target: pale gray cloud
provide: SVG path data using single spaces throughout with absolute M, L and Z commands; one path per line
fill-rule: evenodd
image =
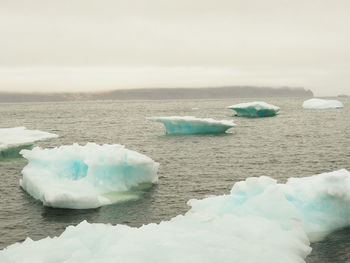
M 197 1 L 132 0 L 128 1 L 90 1 L 84 0 L 64 1 L 9 1 L 1 0 L 0 5 L 0 90 L 99 90 L 124 87 L 179 86 L 252 85 L 268 85 L 277 86 L 284 85 L 303 86 L 313 89 L 317 95 L 333 95 L 350 91 L 350 36 L 348 27 L 350 20 L 350 2 L 341 0 L 300 1 L 262 0 L 250 1 L 239 0 Z

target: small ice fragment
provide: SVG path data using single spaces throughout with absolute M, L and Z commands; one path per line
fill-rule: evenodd
M 163 123 L 166 128 L 166 133 L 174 135 L 189 134 L 210 134 L 223 133 L 227 130 L 231 128 L 235 125 L 232 120 L 216 120 L 209 118 L 198 118 L 191 116 L 171 116 L 169 117 L 152 117 L 146 118 L 149 120 Z
M 280 108 L 274 105 L 266 103 L 266 102 L 255 101 L 255 102 L 242 103 L 229 106 L 228 108 L 233 110 L 236 111 L 236 115 L 240 117 L 253 117 L 251 118 L 260 117 L 270 117 L 275 116 L 280 109 Z

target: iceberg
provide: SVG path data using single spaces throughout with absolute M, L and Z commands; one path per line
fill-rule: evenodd
M 236 183 L 233 187 L 230 194 L 199 200 L 190 200 L 188 204 L 192 207 L 191 211 L 204 211 L 220 215 L 234 214 L 235 215 L 250 215 L 261 216 L 279 222 L 283 228 L 288 229 L 292 227 L 292 218 L 301 222 L 303 228 L 311 241 L 318 241 L 331 232 L 350 225 L 350 172 L 344 169 L 333 172 L 325 173 L 309 177 L 299 178 L 289 178 L 286 184 L 279 184 L 273 179 L 265 176 L 248 178 L 244 181 Z
M 284 230 L 271 220 L 255 217 L 239 217 L 232 215 L 218 217 L 198 213 L 193 215 L 178 216 L 168 221 L 157 224 L 149 224 L 138 228 L 134 228 L 123 225 L 95 224 L 90 224 L 85 221 L 76 226 L 69 226 L 59 237 L 47 238 L 38 241 L 34 241 L 28 238 L 21 244 L 17 243 L 12 245 L 0 252 L 0 262 L 5 263 L 35 262 L 66 263 L 75 263 L 79 262 L 92 263 L 114 262 L 131 263 L 141 262 L 150 263 L 159 263 L 163 262 L 176 263 L 182 262 L 201 263 L 211 263 L 215 262 L 226 263 L 236 262 L 245 263 L 269 263 L 273 262 L 294 263 L 305 263 L 304 259 L 311 250 L 306 236 L 302 229 L 296 226 L 292 231 Z
M 276 262 L 293 263 L 305 263 L 305 259 L 311 251 L 309 240 L 314 241 L 333 230 L 350 225 L 350 172 L 343 170 L 302 178 L 290 178 L 286 184 L 280 184 L 270 177 L 252 177 L 235 184 L 229 194 L 225 195 L 209 197 L 202 200 L 191 200 L 187 203 L 192 207 L 185 215 L 180 215 L 159 224 L 150 224 L 137 228 L 122 225 L 90 224 L 85 221 L 76 226 L 70 226 L 58 237 L 48 237 L 36 242 L 28 238 L 22 243 L 15 243 L 0 252 L 0 262 L 8 263 L 31 262 L 88 262 L 172 262 L 220 262 L 265 263 Z
M 191 116 L 172 116 L 168 117 L 151 117 L 145 118 L 152 121 L 159 122 L 163 123 L 166 129 L 166 134 L 173 135 L 198 134 L 210 134 L 223 133 L 227 130 L 231 128 L 236 125 L 232 121 L 226 120 L 216 120 L 209 118 L 198 118 Z
M 154 183 L 158 180 L 157 172 L 159 164 L 155 162 L 150 158 L 137 152 L 124 148 L 124 146 L 116 144 L 112 145 L 98 145 L 94 143 L 88 143 L 84 146 L 76 144 L 50 149 L 43 149 L 36 147 L 31 150 L 22 150 L 20 153 L 29 161 L 22 171 L 23 177 L 20 181 L 20 186 L 33 197 L 39 200 L 46 206 L 61 208 L 82 209 L 95 208 L 122 200 L 128 197 L 125 192 L 131 190 L 136 187 Z
M 0 158 L 20 157 L 19 153 L 21 149 L 28 148 L 26 149 L 33 147 L 34 142 L 58 137 L 58 135 L 38 130 L 29 130 L 24 127 L 16 127 L 14 128 L 0 128 Z
M 165 221 L 158 224 L 149 224 L 138 228 L 134 228 L 123 225 L 95 224 L 90 224 L 85 221 L 76 226 L 69 226 L 59 237 L 47 238 L 38 241 L 34 241 L 28 238 L 21 244 L 17 243 L 10 246 L 0 252 L 0 262 L 4 263 L 37 262 L 70 263 L 83 262 L 87 263 L 106 262 L 114 262 L 133 263 L 137 262 L 154 263 L 166 262 L 173 263 L 183 262 L 200 263 L 211 263 L 215 262 L 228 263 L 234 262 L 251 263 L 269 263 L 273 262 L 294 263 L 305 263 L 304 258 L 311 252 L 310 244 L 302 228 L 297 225 L 291 230 L 284 230 L 275 222 L 262 217 L 246 216 L 239 217 L 232 215 L 222 216 L 200 213 L 193 213 L 183 216 L 177 216 L 169 221 Z
M 229 106 L 227 108 L 231 109 L 235 111 L 237 116 L 242 117 L 254 117 L 252 118 L 259 117 L 270 117 L 275 116 L 280 109 L 280 108 L 274 105 L 266 103 L 266 102 L 255 101 L 255 102 L 242 103 Z
M 302 107 L 305 109 L 330 109 L 343 108 L 344 106 L 340 101 L 336 100 L 329 100 L 313 98 L 314 99 L 311 99 L 304 101 Z

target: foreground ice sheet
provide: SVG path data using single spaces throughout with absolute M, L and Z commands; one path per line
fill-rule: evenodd
M 286 229 L 290 229 L 292 226 L 291 218 L 297 219 L 302 225 L 311 241 L 315 241 L 322 238 L 330 232 L 350 225 L 350 172 L 344 169 L 339 171 L 301 178 L 290 178 L 286 184 L 278 184 L 274 179 L 267 177 L 249 178 L 245 181 L 236 183 L 233 187 L 230 195 L 226 195 L 200 200 L 190 200 L 188 204 L 192 206 L 192 211 L 205 211 L 220 215 L 232 214 L 237 215 L 251 215 L 262 216 L 269 219 L 280 222 L 281 226 Z
M 22 150 L 21 153 L 29 162 L 22 172 L 24 178 L 20 180 L 21 187 L 29 193 L 33 197 L 42 201 L 45 206 L 64 208 L 73 208 L 77 209 L 94 208 L 115 202 L 126 195 L 119 196 L 114 194 L 127 191 L 143 183 L 155 183 L 158 179 L 157 175 L 158 163 L 154 162 L 151 158 L 137 152 L 126 149 L 121 145 L 98 145 L 94 143 L 89 143 L 84 146 L 76 144 L 50 149 L 43 149 L 36 147 L 32 150 Z
M 268 117 L 275 116 L 280 109 L 280 108 L 271 104 L 269 104 L 265 102 L 256 101 L 254 102 L 242 103 L 229 106 L 228 108 L 233 110 L 236 111 L 238 117 Z
M 19 151 L 24 148 L 28 148 L 32 146 L 34 142 L 42 140 L 58 137 L 58 135 L 38 130 L 29 130 L 24 127 L 16 127 L 14 128 L 0 128 L 0 157 L 19 157 Z
M 350 224 L 350 173 L 344 169 L 339 171 L 303 178 L 290 178 L 286 184 L 279 184 L 273 179 L 268 177 L 250 178 L 234 185 L 230 194 L 198 200 L 190 200 L 189 205 L 193 207 L 186 214 L 158 224 L 150 224 L 137 228 L 119 225 L 90 224 L 84 221 L 77 226 L 69 226 L 60 237 L 43 239 L 39 241 L 28 239 L 22 243 L 17 243 L 0 252 L 0 262 L 8 263 L 23 262 L 49 262 L 53 263 L 64 262 L 121 262 L 125 263 L 138 262 L 209 262 L 269 263 L 273 262 L 294 263 L 302 263 L 311 250 L 308 237 L 314 240 L 321 235 Z
M 231 215 L 218 217 L 214 215 L 208 215 L 198 213 L 184 216 L 178 216 L 166 222 L 145 225 L 139 228 L 133 228 L 122 225 L 113 226 L 101 224 L 90 224 L 84 221 L 75 227 L 69 226 L 59 238 L 46 238 L 39 241 L 33 241 L 28 238 L 21 244 L 15 244 L 0 252 L 0 262 L 5 263 L 33 262 L 38 263 L 76 263 L 80 262 L 89 263 L 112 263 L 116 262 L 125 263 L 177 263 L 181 262 L 188 263 L 212 263 L 216 262 L 225 263 L 237 262 L 242 263 L 269 263 L 273 262 L 294 263 L 301 263 L 310 251 L 309 243 L 302 229 L 297 227 L 289 231 L 282 229 L 273 221 L 259 217 L 248 216 L 242 217 Z
M 166 134 L 208 134 L 223 133 L 227 130 L 231 128 L 235 125 L 233 121 L 225 120 L 216 120 L 209 118 L 198 118 L 191 116 L 172 116 L 168 117 L 152 117 L 146 118 L 149 120 L 163 123 L 166 128 Z
M 314 99 L 311 99 L 304 101 L 302 106 L 303 106 L 304 109 L 328 109 L 343 108 L 344 106 L 340 101 L 336 100 L 329 100 L 313 98 Z

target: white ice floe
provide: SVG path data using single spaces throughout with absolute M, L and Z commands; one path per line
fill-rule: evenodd
M 50 149 L 43 149 L 36 147 L 32 150 L 22 150 L 21 153 L 28 161 L 28 165 L 22 170 L 23 178 L 19 181 L 22 188 L 35 198 L 42 201 L 45 206 L 80 209 L 93 208 L 112 203 L 126 197 L 115 195 L 115 193 L 122 193 L 131 189 L 143 183 L 155 183 L 158 179 L 157 172 L 159 164 L 155 162 L 150 158 L 144 155 L 134 151 L 126 149 L 121 145 L 98 145 L 94 143 L 89 143 L 84 146 L 76 144 Z
M 33 241 L 28 238 L 21 244 L 15 244 L 0 252 L 0 262 L 5 263 L 33 262 L 38 263 L 48 262 L 53 263 L 75 263 L 79 262 L 90 263 L 120 262 L 125 263 L 162 263 L 166 262 L 171 263 L 187 262 L 194 263 L 211 263 L 215 262 L 226 263 L 236 262 L 245 263 L 269 263 L 273 262 L 294 263 L 301 263 L 311 249 L 307 237 L 301 228 L 297 226 L 291 230 L 285 230 L 273 221 L 260 217 L 247 216 L 241 217 L 230 215 L 220 217 L 198 213 L 192 215 L 178 216 L 168 221 L 157 224 L 148 224 L 136 229 L 124 225 L 90 224 L 84 221 L 75 227 L 71 226 L 67 227 L 60 237 L 54 238 L 47 238 L 37 241 Z
M 242 103 L 229 106 L 227 107 L 237 112 L 237 116 L 244 117 L 268 117 L 275 116 L 280 109 L 280 108 L 274 105 L 266 103 L 266 102 L 255 101 L 255 102 Z
M 37 262 L 67 263 L 80 262 L 121 262 L 125 263 L 138 262 L 191 262 L 210 263 L 214 262 L 269 263 L 273 262 L 294 263 L 302 263 L 311 250 L 308 237 L 313 240 L 333 230 L 350 225 L 350 174 L 346 169 L 303 178 L 290 178 L 286 184 L 278 184 L 274 179 L 267 177 L 249 178 L 234 185 L 230 194 L 198 200 L 190 200 L 189 204 L 192 208 L 186 214 L 158 224 L 148 224 L 136 229 L 123 225 L 90 224 L 84 221 L 77 226 L 70 226 L 58 237 L 33 241 L 28 238 L 22 243 L 13 244 L 0 252 L 0 263 Z
M 305 109 L 328 109 L 343 108 L 344 106 L 340 101 L 336 100 L 331 100 L 312 98 L 314 99 L 311 99 L 304 101 L 302 107 Z
M 29 130 L 24 127 L 16 127 L 14 128 L 0 128 L 0 155 L 6 155 L 6 151 L 8 151 L 13 148 L 20 148 L 26 146 L 31 146 L 34 142 L 58 137 L 58 135 L 38 130 Z M 17 154 L 19 150 L 18 149 Z
M 309 177 L 299 178 L 290 178 L 286 184 L 279 184 L 273 179 L 265 176 L 249 178 L 234 185 L 230 194 L 202 200 L 190 200 L 189 203 L 192 207 L 191 211 L 205 211 L 220 215 L 228 214 L 243 215 L 252 215 L 261 216 L 279 222 L 284 228 L 289 229 L 292 225 L 292 218 L 301 222 L 309 238 L 314 241 L 333 231 L 350 225 L 350 172 L 344 169 L 335 172 L 325 173 Z
M 172 116 L 168 117 L 151 117 L 145 118 L 152 121 L 159 122 L 163 123 L 166 128 L 166 134 L 208 134 L 223 133 L 227 130 L 235 126 L 234 122 L 230 120 L 215 120 L 211 118 L 198 118 L 191 116 Z

